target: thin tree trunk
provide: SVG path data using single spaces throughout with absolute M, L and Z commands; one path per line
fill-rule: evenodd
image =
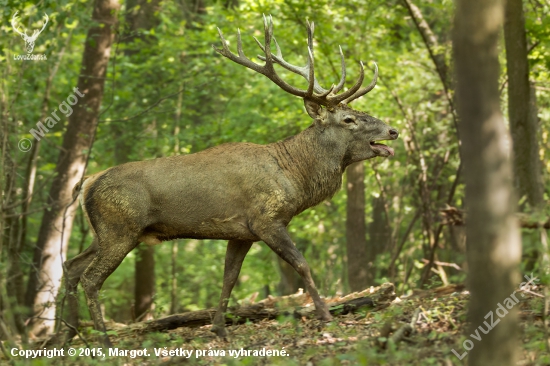
M 152 319 L 152 311 L 154 307 L 153 301 L 155 290 L 155 260 L 154 256 L 155 250 L 153 246 L 141 245 L 136 252 L 135 269 L 135 291 L 134 295 L 135 311 L 135 315 L 138 320 L 147 320 Z M 154 41 L 154 37 L 146 37 L 140 32 L 151 29 L 158 25 L 159 21 L 156 13 L 158 12 L 160 0 L 126 0 L 126 7 L 128 10 L 126 17 L 130 32 L 126 42 L 130 46 L 135 40 L 140 39 L 146 42 L 150 43 Z M 118 164 L 128 161 L 129 153 L 131 147 L 126 139 L 118 139 L 126 145 L 124 151 L 124 156 L 118 156 L 125 161 L 117 161 Z M 130 56 L 139 54 L 139 49 L 132 49 L 128 48 L 125 53 Z
M 103 94 L 105 78 L 114 34 L 113 28 L 117 21 L 117 12 L 119 5 L 117 0 L 96 0 L 91 18 L 99 24 L 91 27 L 87 35 L 82 62 L 82 66 L 75 94 L 79 96 L 77 104 L 73 106 L 74 112 L 70 115 L 67 130 L 64 135 L 62 148 L 55 170 L 56 175 L 50 189 L 48 202 L 51 207 L 44 213 L 34 254 L 33 265 L 30 272 L 25 304 L 33 310 L 30 331 L 36 335 L 53 330 L 54 321 L 45 319 L 55 319 L 55 302 L 63 273 L 62 266 L 74 219 L 77 202 L 72 202 L 72 189 L 83 175 L 86 161 L 86 155 L 91 146 L 97 123 L 99 110 Z M 84 95 L 78 95 L 77 91 Z
M 135 265 L 135 290 L 134 294 L 135 304 L 135 315 L 137 321 L 148 320 L 153 318 L 152 312 L 154 308 L 154 304 L 153 302 L 155 290 L 155 266 L 154 247 L 149 245 L 141 244 L 137 249 Z
M 349 166 L 346 170 L 347 186 L 347 201 L 346 232 L 347 254 L 347 269 L 348 281 L 351 291 L 356 291 L 366 288 L 369 284 L 368 267 L 369 261 L 367 257 L 366 242 L 365 203 L 364 162 L 357 162 Z
M 441 81 L 447 93 L 451 88 L 451 84 L 444 52 L 440 46 L 436 36 L 429 25 L 424 18 L 420 9 L 410 0 L 402 0 L 405 7 L 408 11 L 417 28 L 423 39 L 427 49 L 439 75 Z
M 410 0 L 402 0 L 423 39 L 425 45 L 430 55 L 443 86 L 448 104 L 453 117 L 453 123 L 457 129 L 457 121 L 456 112 L 453 99 L 452 92 L 454 88 L 453 82 L 448 71 L 449 67 L 445 59 L 445 51 L 440 45 L 435 34 L 433 32 L 431 28 L 424 18 L 420 9 Z
M 499 304 L 514 292 L 518 283 L 518 267 L 521 255 L 521 245 L 515 212 L 516 202 L 513 192 L 510 153 L 506 143 L 508 135 L 500 109 L 498 82 L 499 75 L 498 42 L 504 15 L 504 5 L 502 0 L 458 0 L 454 36 L 455 60 L 457 76 L 457 99 L 460 118 L 459 131 L 462 143 L 461 150 L 466 187 L 466 206 L 469 217 L 466 229 L 467 243 L 467 257 L 470 270 L 468 284 L 471 295 L 469 314 L 470 328 L 468 334 L 480 334 L 483 339 L 468 350 L 461 348 L 458 353 L 469 352 L 469 365 L 514 365 L 518 355 L 517 348 L 518 321 L 517 306 L 510 309 L 508 314 L 500 319 L 495 311 Z M 491 312 L 501 322 L 486 334 L 479 331 L 478 327 L 488 328 L 487 316 Z
M 177 268 L 178 246 L 178 240 L 172 241 L 171 262 L 171 297 L 170 314 L 174 314 L 178 312 L 178 302 L 177 272 L 178 274 Z
M 14 160 L 9 157 L 5 160 L 4 173 L 5 184 L 3 192 L 6 200 L 4 203 L 8 208 L 3 210 L 7 217 L 4 218 L 4 229 L 0 234 L 3 238 L 3 242 L 7 247 L 7 273 L 6 290 L 7 300 L 2 310 L 7 313 L 9 317 L 6 322 L 12 330 L 22 335 L 25 340 L 25 326 L 22 312 L 16 310 L 22 305 L 23 297 L 23 292 L 20 286 L 23 286 L 23 274 L 20 267 L 20 249 L 18 245 L 18 238 L 20 230 L 20 222 L 19 217 L 16 212 L 18 206 L 16 202 L 20 197 L 17 193 L 17 167 Z
M 4 256 L 4 249 L 9 243 L 8 231 L 9 225 L 5 205 L 10 203 L 8 198 L 9 194 L 8 192 L 9 186 L 6 180 L 9 180 L 7 176 L 12 162 L 11 157 L 9 140 L 10 128 L 10 121 L 8 117 L 8 99 L 7 76 L 10 75 L 10 63 L 8 59 L 4 64 L 0 74 L 0 170 L 0 256 Z M 10 304 L 4 291 L 0 291 L 0 307 L 2 310 L 0 313 L 0 338 L 12 341 L 11 331 L 17 329 L 14 323 L 12 327 L 5 324 L 10 318 Z M 0 270 L 0 287 L 5 288 L 7 282 L 6 277 L 7 274 L 5 270 Z
M 374 285 L 374 283 L 376 272 L 376 259 L 378 255 L 389 249 L 389 245 L 391 241 L 391 229 L 388 225 L 386 214 L 384 199 L 382 196 L 373 198 L 372 202 L 372 221 L 369 225 L 369 239 L 366 247 L 367 271 L 367 285 Z
M 536 103 L 533 109 L 530 100 L 536 100 L 529 95 L 535 91 L 530 88 L 529 75 L 529 66 L 527 56 L 527 46 L 524 14 L 522 0 L 506 0 L 504 30 L 506 50 L 508 85 L 508 112 L 514 151 L 514 161 L 515 185 L 521 196 L 527 196 L 527 201 L 532 208 L 539 208 L 544 204 L 540 165 L 540 159 L 538 153 Z
M 280 280 L 277 287 L 278 293 L 281 295 L 288 295 L 296 293 L 300 288 L 305 289 L 305 284 L 301 278 L 290 264 L 283 260 L 279 256 L 275 256 L 278 264 L 280 276 Z
M 178 310 L 178 290 L 177 283 L 178 285 L 177 276 L 178 270 L 177 266 L 178 252 L 178 240 L 172 240 L 171 263 L 171 297 L 170 314 L 175 314 Z M 174 150 L 175 155 L 180 153 L 180 144 L 179 137 L 181 118 L 182 107 L 183 97 L 183 91 L 178 96 L 174 118 L 173 134 L 174 142 Z M 181 84 L 180 90 L 184 90 L 184 84 Z

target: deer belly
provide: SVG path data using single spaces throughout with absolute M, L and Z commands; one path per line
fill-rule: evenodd
M 213 217 L 199 222 L 187 223 L 157 223 L 146 228 L 139 237 L 139 241 L 151 245 L 157 245 L 164 241 L 176 239 L 195 239 L 250 240 L 257 241 L 260 239 L 249 230 L 246 220 L 240 215 L 225 217 Z

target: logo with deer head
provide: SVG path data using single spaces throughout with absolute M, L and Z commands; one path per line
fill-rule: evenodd
M 16 25 L 18 16 L 17 18 L 18 11 L 16 11 L 11 20 L 11 23 L 14 30 L 16 32 L 22 37 L 25 42 L 25 46 L 27 53 L 31 54 L 35 46 L 35 42 L 38 37 L 45 28 L 47 24 L 49 19 L 48 15 L 44 12 L 44 23 L 41 30 L 33 30 L 33 34 L 31 36 L 27 35 L 26 31 L 22 33 L 18 28 L 20 27 Z

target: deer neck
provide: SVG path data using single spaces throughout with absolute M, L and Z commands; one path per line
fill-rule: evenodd
M 331 197 L 340 189 L 342 181 L 342 174 L 345 168 L 345 146 L 338 140 L 337 136 L 331 136 L 331 130 L 322 131 L 314 126 L 310 126 L 309 128 L 294 136 L 273 144 L 275 152 L 274 156 L 282 170 L 299 193 L 296 201 L 298 213 Z

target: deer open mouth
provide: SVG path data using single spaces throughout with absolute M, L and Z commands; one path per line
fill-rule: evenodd
M 370 145 L 373 151 L 378 155 L 386 157 L 389 156 L 394 156 L 394 150 L 390 147 L 383 144 L 378 143 L 374 141 L 370 141 Z

